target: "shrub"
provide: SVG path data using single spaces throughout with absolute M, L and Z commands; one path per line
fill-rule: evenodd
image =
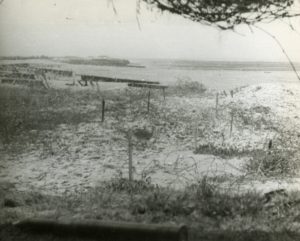
M 188 79 L 180 79 L 176 82 L 175 86 L 170 86 L 167 91 L 168 91 L 168 93 L 181 96 L 197 94 L 203 94 L 207 89 L 202 83 Z

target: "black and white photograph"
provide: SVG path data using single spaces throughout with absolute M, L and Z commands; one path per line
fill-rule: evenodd
M 0 240 L 7 241 L 231 241 L 300 241 L 300 0 L 0 0 Z

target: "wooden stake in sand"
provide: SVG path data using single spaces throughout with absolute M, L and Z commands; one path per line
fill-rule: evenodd
M 149 113 L 150 107 L 150 88 L 148 92 L 148 96 L 147 109 L 147 113 Z
M 105 101 L 103 98 L 102 103 L 102 117 L 101 121 L 104 122 L 105 116 Z
M 234 113 L 232 110 L 230 114 L 231 114 L 230 128 L 230 138 L 232 134 L 233 125 Z
M 216 117 L 218 118 L 218 109 L 219 97 L 219 93 L 217 93 L 216 96 L 216 109 L 215 107 L 216 111 L 215 109 L 216 113 Z
M 133 169 L 132 152 L 133 148 L 132 137 L 132 131 L 128 131 L 127 135 L 128 143 L 128 165 L 129 177 L 129 181 L 132 182 L 133 180 Z
M 197 142 L 198 143 L 197 141 L 198 137 L 197 139 L 198 135 L 198 127 L 199 126 L 195 125 L 194 134 L 194 150 L 196 151 L 198 146 Z

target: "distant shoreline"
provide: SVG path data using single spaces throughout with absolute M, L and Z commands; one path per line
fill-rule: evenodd
M 87 65 L 103 67 L 117 67 L 140 68 L 146 68 L 157 67 L 165 69 L 192 70 L 222 70 L 245 71 L 293 71 L 291 65 L 287 62 L 279 62 L 257 61 L 214 61 L 192 60 L 168 59 L 128 59 L 104 57 L 86 58 L 78 57 L 74 56 L 52 57 L 42 55 L 40 56 L 0 56 L 0 61 L 44 61 L 52 61 L 58 63 L 64 63 L 78 65 Z M 293 63 L 298 72 L 300 70 L 300 62 L 295 62 Z

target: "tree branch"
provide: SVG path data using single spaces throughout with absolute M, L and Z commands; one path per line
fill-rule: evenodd
M 298 11 L 293 13 L 291 7 L 295 0 L 235 0 L 222 1 L 218 0 L 142 0 L 146 3 L 162 11 L 166 11 L 178 15 L 196 22 L 199 22 L 216 26 L 222 30 L 233 29 L 235 25 L 244 24 L 254 24 L 258 22 L 268 21 L 269 22 L 279 19 L 286 18 L 291 18 L 300 16 L 300 11 Z
M 271 37 L 272 38 L 273 38 L 280 48 L 288 60 L 299 81 L 300 81 L 300 77 L 294 64 L 286 52 L 284 48 L 278 39 L 273 35 L 271 33 L 260 27 L 255 25 L 252 25 L 256 28 L 260 30 Z

